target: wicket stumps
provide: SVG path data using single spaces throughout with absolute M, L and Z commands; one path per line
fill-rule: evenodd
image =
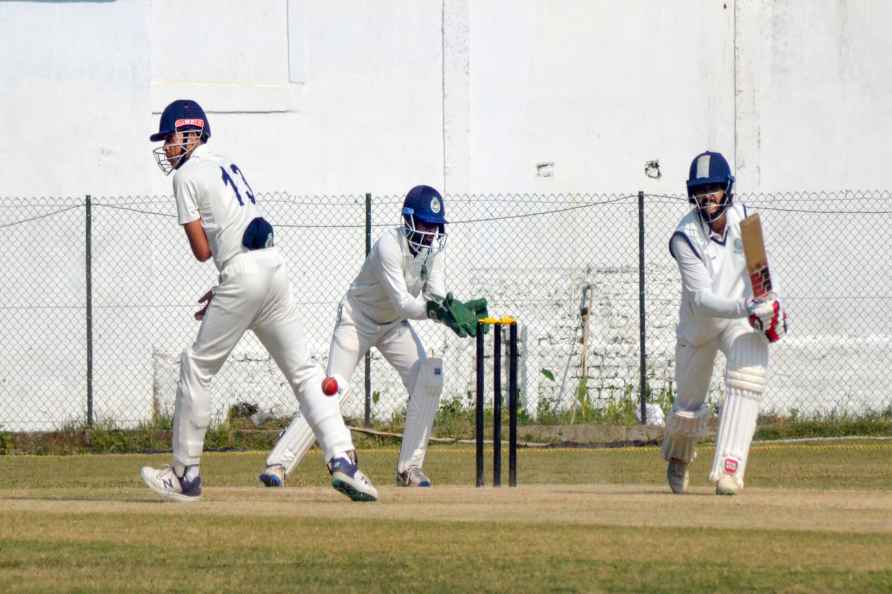
M 501 487 L 501 441 L 502 409 L 501 378 L 502 328 L 506 325 L 509 329 L 509 372 L 508 376 L 509 420 L 509 486 L 513 487 L 517 486 L 517 416 L 518 400 L 517 377 L 517 321 L 509 317 L 501 318 L 485 318 L 478 321 L 476 337 L 476 487 L 484 487 L 484 427 L 485 423 L 484 406 L 485 395 L 484 326 L 493 326 L 493 487 Z

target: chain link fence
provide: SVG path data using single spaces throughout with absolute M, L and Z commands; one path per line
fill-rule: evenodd
M 6 276 L 0 306 L 0 427 L 8 431 L 34 431 L 105 420 L 126 428 L 172 412 L 180 351 L 194 339 L 199 325 L 191 319 L 198 297 L 217 282 L 214 266 L 194 261 L 170 197 L 82 197 L 62 199 L 0 198 L 0 225 L 7 242 L 0 256 Z M 462 300 L 486 296 L 493 314 L 514 316 L 520 321 L 520 389 L 524 417 L 586 423 L 607 409 L 635 410 L 641 396 L 665 407 L 671 402 L 675 330 L 680 289 L 678 270 L 668 251 L 668 238 L 689 207 L 685 196 L 624 194 L 446 196 L 449 240 L 446 248 L 447 288 Z M 736 198 L 762 214 L 769 256 L 790 316 L 791 332 L 772 351 L 764 411 L 781 416 L 864 415 L 892 411 L 892 397 L 885 388 L 892 378 L 892 260 L 889 255 L 892 196 L 888 191 L 844 191 L 835 193 L 753 194 Z M 386 228 L 399 224 L 402 196 L 301 196 L 270 194 L 257 196 L 277 232 L 277 243 L 284 252 L 305 323 L 311 356 L 324 367 L 338 304 L 362 264 L 368 245 Z M 212 384 L 214 415 L 218 421 L 234 403 L 250 402 L 283 417 L 297 411 L 297 403 L 277 368 L 252 334 L 248 332 Z M 398 376 L 374 349 L 351 380 L 353 398 L 344 404 L 344 414 L 360 423 L 390 422 L 404 413 L 407 397 Z M 445 358 L 444 406 L 472 407 L 475 369 L 473 340 L 460 339 L 439 324 L 412 322 L 430 353 Z M 721 398 L 721 356 L 709 398 Z M 642 367 L 642 323 L 646 347 Z

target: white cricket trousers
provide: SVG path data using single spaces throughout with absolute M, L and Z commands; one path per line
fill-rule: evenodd
M 399 374 L 405 387 L 411 393 L 418 370 L 419 362 L 427 358 L 425 349 L 418 335 L 406 320 L 383 324 L 378 324 L 357 311 L 349 300 L 345 299 L 339 307 L 339 314 L 330 345 L 328 364 L 325 372 L 329 375 L 337 375 L 350 379 L 360 359 L 374 346 Z
M 411 465 L 422 466 L 439 400 L 439 392 L 418 384 L 419 372 L 427 357 L 423 344 L 409 322 L 404 320 L 380 325 L 366 316 L 346 297 L 340 305 L 336 324 L 330 345 L 327 375 L 338 375 L 349 381 L 360 359 L 374 346 L 398 372 L 410 396 L 407 413 L 407 419 L 398 467 L 399 472 Z M 289 473 L 313 445 L 313 437 L 302 414 L 293 419 L 267 459 L 267 465 L 282 465 Z M 350 400 L 360 391 L 349 388 L 343 398 Z
M 182 353 L 180 375 L 177 386 L 173 427 L 173 456 L 175 464 L 185 466 L 198 465 L 210 419 L 209 383 L 246 331 L 252 330 L 277 364 L 297 396 L 302 414 L 307 420 L 323 450 L 326 461 L 336 454 L 353 450 L 352 437 L 344 422 L 336 399 L 326 397 L 321 391 L 322 369 L 309 360 L 303 329 L 298 317 L 285 265 L 276 247 L 239 254 L 226 263 L 194 343 Z
M 768 358 L 768 342 L 762 334 L 753 330 L 745 318 L 725 321 L 705 320 L 699 332 L 690 332 L 697 341 L 679 336 L 676 348 L 676 374 L 677 398 L 672 410 L 695 413 L 703 407 L 709 386 L 717 352 L 721 350 L 726 357 L 725 399 L 721 407 L 715 454 L 709 480 L 716 481 L 724 474 L 734 475 L 742 487 L 749 451 L 766 385 Z

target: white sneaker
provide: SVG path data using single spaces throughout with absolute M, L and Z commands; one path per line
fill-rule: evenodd
M 397 472 L 396 481 L 397 486 L 406 487 L 431 487 L 432 484 L 430 480 L 422 470 L 422 469 L 416 466 L 411 466 L 402 472 Z
M 140 473 L 145 484 L 152 490 L 163 497 L 182 502 L 195 502 L 201 500 L 201 477 L 199 476 L 190 481 L 177 476 L 172 466 L 168 465 L 160 469 L 149 467 L 143 467 Z
M 716 483 L 716 495 L 724 495 L 731 496 L 736 495 L 740 488 L 740 486 L 735 476 L 727 474 L 723 474 L 720 479 Z
M 673 493 L 678 494 L 683 494 L 687 491 L 689 483 L 689 474 L 688 470 L 689 464 L 682 461 L 676 458 L 672 458 L 668 463 L 667 470 L 667 480 Z
M 342 457 L 332 458 L 328 465 L 332 478 L 331 484 L 333 488 L 346 495 L 353 501 L 363 501 L 372 502 L 378 500 L 378 492 L 369 479 L 361 472 L 353 461 Z
M 285 479 L 285 470 L 283 466 L 279 465 L 273 465 L 271 466 L 267 466 L 265 470 L 258 478 L 266 487 L 284 487 Z

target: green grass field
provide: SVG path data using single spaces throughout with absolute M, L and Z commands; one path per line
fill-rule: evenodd
M 206 486 L 204 502 L 188 505 L 163 502 L 142 485 L 137 473 L 141 465 L 167 463 L 169 455 L 0 456 L 0 592 L 643 592 L 892 592 L 892 442 L 865 441 L 815 445 L 755 445 L 748 470 L 747 487 L 738 497 L 716 497 L 705 480 L 712 451 L 704 447 L 693 467 L 692 493 L 682 497 L 670 495 L 663 482 L 664 467 L 655 448 L 620 449 L 520 450 L 520 488 L 473 489 L 473 450 L 466 447 L 433 447 L 425 465 L 436 487 L 409 491 L 392 486 L 397 449 L 377 449 L 362 453 L 361 465 L 381 489 L 381 501 L 371 504 L 353 503 L 329 488 L 318 451 L 313 451 L 282 490 L 262 489 L 255 481 L 266 454 L 257 452 L 206 454 L 202 468 Z

